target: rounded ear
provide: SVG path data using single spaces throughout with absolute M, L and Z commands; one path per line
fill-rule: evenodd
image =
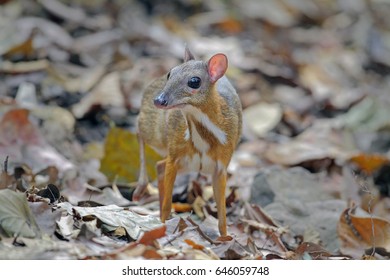
M 211 82 L 214 83 L 224 75 L 227 69 L 228 65 L 228 61 L 226 55 L 222 54 L 223 53 L 218 53 L 211 57 L 208 62 L 208 72 Z
M 189 49 L 187 45 L 185 46 L 184 61 L 185 62 L 186 62 L 190 60 L 195 60 L 194 56 Z

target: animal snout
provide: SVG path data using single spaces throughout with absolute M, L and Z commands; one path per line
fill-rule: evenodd
M 154 100 L 154 105 L 157 107 L 163 107 L 163 108 L 168 106 L 168 100 L 166 98 L 164 93 L 160 93 Z

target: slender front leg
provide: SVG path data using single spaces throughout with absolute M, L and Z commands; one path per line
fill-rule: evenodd
M 133 200 L 137 201 L 141 198 L 145 191 L 148 183 L 148 178 L 146 170 L 145 152 L 144 149 L 144 142 L 142 138 L 139 133 L 137 133 L 137 137 L 139 145 L 140 168 L 140 169 L 137 186 L 133 194 Z
M 177 171 L 177 167 L 173 161 L 169 156 L 166 161 L 165 171 L 164 186 L 164 193 L 159 196 L 163 195 L 162 202 L 160 208 L 161 209 L 160 216 L 162 222 L 164 223 L 166 219 L 168 219 L 169 216 L 171 212 L 172 202 L 172 197 L 174 184 L 176 177 Z
M 162 161 L 158 161 L 156 165 L 157 173 L 157 182 L 159 194 L 159 203 L 160 213 L 162 213 L 162 204 L 164 196 L 165 190 L 164 184 L 165 172 L 166 164 L 166 160 L 160 160 Z
M 219 224 L 218 224 L 221 237 L 222 236 L 226 236 L 227 234 L 226 221 L 226 200 L 225 196 L 226 182 L 226 170 L 224 169 L 222 170 L 217 170 L 214 172 L 212 180 L 214 196 L 216 202 L 217 208 L 217 212 Z

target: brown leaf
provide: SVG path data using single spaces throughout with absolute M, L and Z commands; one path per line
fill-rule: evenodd
M 199 250 L 203 250 L 205 247 L 202 245 L 198 244 L 191 240 L 187 239 L 185 239 L 184 242 L 191 246 L 194 249 Z
M 201 184 L 197 181 L 196 180 L 192 180 L 189 182 L 189 186 L 188 189 L 189 189 L 188 193 L 187 202 L 192 203 L 196 200 L 197 197 L 202 197 L 203 191 Z
M 162 256 L 157 252 L 155 251 L 157 250 L 151 249 L 146 249 L 143 254 L 142 256 L 146 259 L 162 259 Z
M 178 230 L 180 232 L 184 231 L 188 226 L 184 219 L 182 218 L 180 218 L 178 223 L 174 231 L 174 233 Z
M 278 228 L 271 226 L 265 225 L 252 220 L 248 220 L 242 219 L 244 223 L 245 223 L 250 227 L 256 230 L 258 230 L 265 233 L 266 238 L 265 240 L 261 240 L 261 242 L 265 241 L 263 245 L 271 246 L 282 252 L 287 252 L 288 250 L 282 240 L 282 235 L 288 232 L 287 231 L 287 230 L 282 228 Z
M 48 166 L 48 167 L 44 169 L 33 175 L 35 180 L 37 179 L 36 177 L 40 176 L 44 176 L 48 178 L 47 183 L 54 184 L 56 183 L 59 178 L 59 169 L 54 166 Z
M 384 164 L 389 163 L 389 159 L 385 156 L 380 154 L 370 154 L 360 153 L 356 155 L 351 157 L 350 162 L 356 165 L 357 167 L 368 175 L 370 175 L 374 172 L 381 168 Z
M 237 201 L 237 193 L 236 193 L 238 188 L 236 187 L 232 187 L 231 190 L 230 194 L 226 197 L 226 203 L 227 207 L 231 207 L 233 203 Z
M 142 236 L 138 241 L 138 243 L 146 245 L 153 245 L 153 244 L 155 240 L 164 236 L 165 236 L 166 232 L 166 227 L 165 225 L 163 226 L 158 228 L 145 232 Z
M 319 245 L 311 242 L 303 242 L 303 243 L 299 245 L 297 249 L 295 251 L 300 257 L 301 258 L 305 258 L 304 253 L 308 254 L 313 259 L 326 259 L 332 255 L 326 249 Z
M 265 225 L 268 225 L 274 227 L 279 227 L 279 225 L 265 212 L 261 206 L 254 204 L 245 203 L 245 205 L 244 205 L 248 218 L 256 221 Z
M 341 243 L 341 250 L 343 253 L 350 254 L 354 257 L 360 257 L 364 254 L 364 250 L 368 248 L 381 247 L 390 252 L 390 221 L 376 217 L 371 217 L 366 214 L 357 214 L 356 207 L 351 208 L 348 208 L 341 214 L 338 226 L 338 233 Z
M 192 211 L 192 206 L 190 204 L 186 203 L 173 203 L 172 205 L 175 212 L 179 213 L 190 212 Z
M 42 138 L 37 129 L 29 120 L 29 111 L 26 109 L 13 109 L 4 114 L 4 115 L 0 122 L 0 134 L 1 132 L 0 140 L 0 144 L 11 144 L 22 141 L 22 142 L 32 144 L 37 144 L 42 142 Z
M 235 18 L 233 17 L 226 17 L 216 23 L 216 27 L 222 30 L 223 31 L 234 34 L 237 33 L 241 32 L 243 30 L 243 26 L 241 22 Z

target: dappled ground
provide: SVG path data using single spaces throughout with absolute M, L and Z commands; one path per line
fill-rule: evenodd
M 0 259 L 82 259 L 91 258 L 114 259 L 144 258 L 151 259 L 388 259 L 390 252 L 390 109 L 390 32 L 389 4 L 379 0 L 306 0 L 168 1 L 2 0 L 0 7 L 0 158 L 2 170 L 0 181 Z M 216 210 L 209 178 L 183 174 L 175 183 L 173 218 L 163 226 L 158 219 L 158 198 L 156 188 L 149 184 L 147 196 L 140 202 L 132 202 L 132 195 L 139 168 L 138 144 L 133 133 L 143 87 L 181 62 L 186 43 L 199 59 L 208 59 L 213 53 L 224 52 L 229 58 L 228 76 L 236 88 L 242 101 L 244 117 L 243 137 L 229 167 L 229 189 L 227 194 L 228 232 L 233 237 L 222 242 L 218 238 Z M 154 164 L 160 158 L 149 148 L 147 152 L 149 175 L 155 177 Z

